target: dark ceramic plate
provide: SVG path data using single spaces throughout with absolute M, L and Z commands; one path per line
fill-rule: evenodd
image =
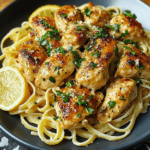
M 6 112 L 0 110 L 0 127 L 7 135 L 20 144 L 30 149 L 35 150 L 59 149 L 64 150 L 85 150 L 83 149 L 89 150 L 93 149 L 94 150 L 102 149 L 106 150 L 110 149 L 112 150 L 121 149 L 125 149 L 139 144 L 146 140 L 150 135 L 150 120 L 149 118 L 150 114 L 150 110 L 145 114 L 140 114 L 140 115 L 137 119 L 136 123 L 130 135 L 124 139 L 119 141 L 115 141 L 111 142 L 103 139 L 96 139 L 93 144 L 88 145 L 90 146 L 84 147 L 78 147 L 72 144 L 72 141 L 65 140 L 59 144 L 55 146 L 51 146 L 47 145 L 41 141 L 39 137 L 33 136 L 30 134 L 30 130 L 26 129 L 21 123 L 20 119 L 18 115 L 12 116 L 10 115 Z M 70 0 L 63 0 L 65 1 L 59 0 L 50 0 L 52 1 L 44 0 L 18 0 L 20 1 L 16 1 L 9 6 L 0 13 L 0 42 L 5 35 L 7 33 L 13 28 L 21 25 L 22 22 L 28 19 L 29 15 L 37 8 L 40 6 L 47 4 L 55 4 L 62 5 L 66 4 L 73 5 L 81 5 L 89 1 L 85 0 L 76 1 Z M 150 13 L 150 9 L 146 5 L 141 2 L 137 0 L 101 0 L 102 1 L 96 0 L 91 0 L 92 2 L 96 4 L 100 4 L 104 6 L 116 5 L 119 6 L 124 9 L 129 9 L 136 13 L 138 17 L 138 20 L 142 22 L 145 28 L 150 30 L 149 24 L 148 21 L 149 20 L 148 16 Z

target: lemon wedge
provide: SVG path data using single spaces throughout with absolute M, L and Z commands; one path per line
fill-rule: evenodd
M 43 16 L 52 17 L 53 19 L 54 15 L 54 11 L 55 12 L 61 7 L 57 5 L 44 5 L 46 6 L 42 6 L 35 10 L 30 16 L 28 20 L 31 24 L 32 20 L 32 18 L 38 16 Z
M 1 69 L 0 70 L 0 109 L 7 111 L 13 110 L 14 109 L 18 106 L 24 102 L 29 98 L 30 94 L 29 87 L 28 89 L 28 84 L 24 77 L 17 68 L 11 67 L 5 67 Z

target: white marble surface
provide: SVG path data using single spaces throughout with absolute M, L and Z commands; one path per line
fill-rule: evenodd
M 11 139 L 0 130 L 0 150 L 29 150 L 25 148 L 23 146 L 19 145 Z

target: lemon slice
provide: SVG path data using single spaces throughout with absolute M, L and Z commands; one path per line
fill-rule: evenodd
M 42 6 L 35 10 L 30 16 L 28 20 L 31 24 L 32 20 L 32 18 L 36 16 L 44 16 L 53 17 L 54 13 L 55 12 L 61 7 L 57 5 L 44 5 L 46 6 Z
M 29 98 L 30 94 L 29 87 L 28 89 L 28 84 L 24 77 L 17 68 L 11 67 L 5 67 L 1 69 L 0 70 L 0 109 L 7 111 L 13 110 L 14 109 L 18 106 L 24 102 Z

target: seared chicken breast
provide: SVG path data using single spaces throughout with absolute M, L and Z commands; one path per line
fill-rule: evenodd
M 73 87 L 67 87 L 60 89 L 57 88 L 53 90 L 56 95 L 56 100 L 57 102 L 56 107 L 57 115 L 59 118 L 59 120 L 63 129 L 77 128 L 80 125 L 84 126 L 83 125 L 88 121 L 84 119 L 86 118 L 84 117 L 88 116 L 96 111 L 100 103 L 103 98 L 103 94 L 100 92 L 95 92 L 95 93 L 88 89 L 84 87 L 81 87 L 76 85 L 75 86 L 73 81 L 72 79 L 71 86 Z
M 105 26 L 105 24 L 107 24 L 111 19 L 111 15 L 105 10 L 101 8 L 94 5 L 94 4 L 90 2 L 86 4 L 85 4 L 80 7 L 79 7 L 84 17 L 85 24 L 86 22 L 89 25 L 99 26 L 101 28 Z
M 32 40 L 29 40 L 25 42 L 19 47 L 18 55 L 19 67 L 18 65 L 19 70 L 20 70 L 24 73 L 24 77 L 25 76 L 27 80 L 31 81 L 35 81 L 34 80 L 37 74 L 40 67 L 47 57 L 45 50 L 40 46 L 39 46 L 38 42 L 36 42 Z
M 108 69 L 109 65 L 114 57 L 114 49 L 116 45 L 116 42 L 114 38 L 109 35 L 105 29 L 101 29 L 93 34 L 93 38 L 91 39 L 87 45 L 85 50 L 82 55 L 82 58 L 86 59 L 81 63 L 81 64 L 80 68 L 77 71 L 75 77 L 75 79 L 79 84 L 84 86 L 88 88 L 88 89 L 92 89 L 96 90 L 100 88 L 105 85 L 108 80 L 109 76 Z
M 65 33 L 70 24 L 73 24 L 74 22 L 81 21 L 82 19 L 82 17 L 80 11 L 76 6 L 65 5 L 61 7 L 54 15 L 55 20 L 57 28 L 60 32 Z
M 129 45 L 124 45 L 123 47 L 123 51 L 125 51 L 125 53 L 122 58 L 121 57 L 116 73 L 116 75 L 114 76 L 119 77 L 125 77 L 129 78 L 136 77 L 141 78 L 150 79 L 150 57 L 143 53 L 138 49 L 131 44 L 127 44 Z
M 73 25 L 71 25 L 69 26 L 67 31 L 66 31 L 62 37 L 61 41 L 63 44 L 64 48 L 66 48 L 69 46 L 67 45 L 71 45 L 76 49 L 77 49 L 84 45 L 87 39 L 86 32 L 87 34 L 87 27 L 85 23 L 77 23 Z
M 35 83 L 40 89 L 44 89 L 45 90 L 49 88 L 54 88 L 52 87 L 60 86 L 65 78 L 72 74 L 75 68 L 75 66 L 73 62 L 74 58 L 73 54 L 68 51 L 69 52 L 65 51 L 62 47 L 59 47 L 52 52 L 51 56 L 47 58 L 40 68 L 40 69 L 36 78 Z
M 41 16 L 37 16 L 32 19 L 32 24 L 35 37 L 35 40 L 38 40 L 40 45 L 44 46 L 47 49 L 54 49 L 59 47 L 60 46 L 61 46 L 60 40 L 61 38 L 59 34 L 59 32 L 56 28 L 55 22 L 52 18 Z
M 123 39 L 129 39 L 133 41 L 134 42 L 147 42 L 147 36 L 145 32 L 142 27 L 142 24 L 137 21 L 134 19 L 130 17 L 128 17 L 124 15 L 119 15 L 115 17 L 110 21 L 110 25 L 113 27 L 117 26 L 117 25 L 119 26 L 118 30 L 115 30 L 117 31 L 111 29 L 110 32 L 110 34 L 114 36 L 118 39 L 122 40 Z
M 42 16 L 39 16 L 32 18 L 32 25 L 35 32 L 38 38 L 39 38 L 44 35 L 47 31 L 52 31 L 52 29 L 56 27 L 55 22 L 52 18 Z
M 106 96 L 103 103 L 102 104 L 99 108 L 97 114 L 97 118 L 100 122 L 101 124 L 110 122 L 111 121 L 121 113 L 128 105 L 130 103 L 137 97 L 137 92 L 136 81 L 135 81 L 132 79 L 122 78 L 124 79 L 118 79 L 111 83 L 110 87 L 108 88 L 106 92 Z

